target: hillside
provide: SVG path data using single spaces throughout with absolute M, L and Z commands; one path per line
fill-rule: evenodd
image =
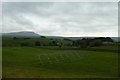
M 28 31 L 22 31 L 20 32 L 16 32 L 6 33 L 2 33 L 2 36 L 7 37 L 25 37 L 34 38 L 38 38 L 44 35 L 40 35 L 34 32 Z M 96 38 L 94 37 L 68 37 L 54 36 L 45 36 L 46 38 L 51 39 L 63 39 L 76 40 L 84 38 Z M 120 36 L 119 38 L 117 37 L 110 37 L 116 42 L 120 41 Z
M 3 36 L 16 37 L 40 37 L 40 35 L 34 32 L 26 31 L 20 31 L 22 32 L 18 32 L 6 33 L 2 33 Z

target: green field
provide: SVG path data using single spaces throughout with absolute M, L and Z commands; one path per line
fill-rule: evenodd
M 3 53 L 2 51 L 3 59 L 3 78 L 99 78 L 114 77 L 118 77 L 118 55 L 116 52 L 104 51 L 95 51 L 76 49 L 71 49 L 67 47 L 63 47 L 60 49 L 54 46 L 55 47 L 3 47 Z M 98 47 L 98 49 L 102 49 L 100 48 Z M 109 48 L 110 50 L 112 49 L 110 48 Z
M 18 47 L 19 46 L 20 48 L 21 44 L 22 43 L 26 43 L 30 45 L 28 46 L 35 46 L 35 42 L 38 41 L 42 44 L 42 45 L 47 46 L 53 41 L 59 41 L 65 44 L 66 45 L 71 43 L 72 41 L 65 40 L 61 39 L 55 39 L 41 38 L 32 38 L 25 40 L 24 39 L 14 40 L 13 37 L 7 37 L 9 36 L 5 37 L 7 36 L 2 36 L 2 40 L 3 42 L 2 46 L 6 46 L 4 47 L 9 46 L 13 47 L 12 46 L 14 47 Z

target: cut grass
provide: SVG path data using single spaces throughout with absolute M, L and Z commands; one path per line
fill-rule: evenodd
M 54 49 L 29 47 L 3 47 L 3 78 L 32 78 L 41 78 L 39 77 L 46 78 L 44 77 L 49 78 L 49 77 L 56 78 L 72 78 L 76 77 L 83 78 L 93 78 L 98 77 L 96 78 L 103 77 L 101 78 L 108 77 L 117 77 L 118 75 L 118 56 L 116 53 L 110 52 L 105 52 L 91 51 L 77 50 L 61 49 L 59 50 L 54 48 Z M 41 65 L 39 60 L 38 55 L 44 55 L 42 54 L 48 55 L 53 59 L 55 55 L 59 57 L 57 59 L 61 60 L 59 53 L 60 54 L 64 54 L 62 55 L 69 54 L 75 54 L 73 53 L 77 53 L 81 56 L 79 57 L 74 57 L 71 55 L 71 59 L 69 58 L 64 57 L 64 60 L 66 61 L 61 61 L 60 63 L 56 63 L 50 64 L 46 63 L 43 65 Z M 75 58 L 80 58 L 76 60 Z M 47 59 L 44 60 L 48 61 Z M 44 58 L 43 56 L 42 58 Z

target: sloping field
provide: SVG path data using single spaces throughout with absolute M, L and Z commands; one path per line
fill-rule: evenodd
M 50 49 L 46 48 L 32 47 L 3 47 L 3 78 L 41 78 L 39 77 L 46 78 L 51 78 L 49 77 L 56 78 L 72 78 L 76 77 L 81 78 L 96 78 L 103 77 L 101 78 L 108 77 L 117 77 L 118 75 L 118 54 L 116 53 L 103 51 L 103 52 L 94 51 L 80 50 L 59 49 L 58 49 L 51 47 Z

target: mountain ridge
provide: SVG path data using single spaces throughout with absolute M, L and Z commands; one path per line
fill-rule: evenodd
M 14 32 L 6 33 L 2 33 L 2 36 L 17 37 L 40 37 L 44 35 L 40 35 L 34 32 L 30 31 L 21 31 L 19 32 Z M 56 38 L 60 39 L 64 39 L 64 38 L 72 40 L 76 40 L 84 38 L 96 38 L 94 37 L 69 37 L 55 36 L 44 36 L 47 38 L 52 38 L 56 39 Z M 118 42 L 119 40 L 120 42 L 120 38 L 116 37 L 111 37 L 113 40 Z
M 19 37 L 40 37 L 40 35 L 34 32 L 30 31 L 21 31 L 19 32 L 14 32 L 6 33 L 2 33 L 3 36 L 9 36 L 14 37 L 12 36 L 16 37 L 14 36 Z

